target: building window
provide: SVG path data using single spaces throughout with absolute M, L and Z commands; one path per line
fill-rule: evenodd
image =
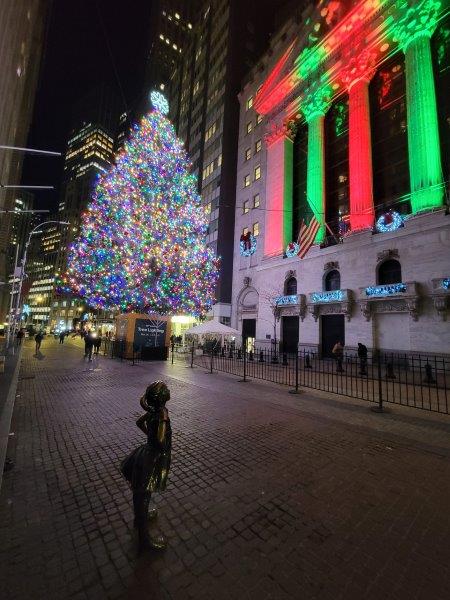
M 348 109 L 348 97 L 344 96 L 333 103 L 325 118 L 325 128 L 326 142 L 325 149 L 327 197 L 325 218 L 328 225 L 335 234 L 339 234 L 340 218 L 349 213 L 349 182 L 348 178 L 349 170 L 349 153 L 348 146 L 349 142 Z
M 248 213 L 250 209 L 249 204 L 249 200 L 245 200 L 243 204 L 243 214 L 244 214 Z
M 246 126 L 246 132 L 247 134 L 251 133 L 252 129 L 252 121 L 249 121 Z
M 259 234 L 259 222 L 257 222 L 253 224 L 252 231 L 254 237 L 257 237 Z
M 450 178 L 450 97 L 448 91 L 450 88 L 450 15 L 440 22 L 432 39 L 432 49 L 434 62 L 438 117 L 440 130 L 440 135 L 441 157 L 444 181 L 448 182 Z
M 261 114 L 257 114 L 256 119 L 256 125 L 258 125 L 262 122 L 263 118 Z
M 298 127 L 295 138 L 293 152 L 293 200 L 292 239 L 297 240 L 298 238 L 300 225 L 303 219 L 308 224 L 313 213 L 307 201 L 306 188 L 307 179 L 308 131 L 308 126 L 305 124 Z
M 261 169 L 260 165 L 257 165 L 254 170 L 254 179 L 256 180 L 260 179 L 261 175 Z
M 244 187 L 246 187 L 250 186 L 251 182 L 250 175 L 248 174 L 249 175 L 245 175 L 244 180 Z
M 250 96 L 247 100 L 246 105 L 246 109 L 249 110 L 253 105 L 253 96 Z
M 258 193 L 253 196 L 253 208 L 258 208 L 260 205 L 260 194 Z
M 255 154 L 259 152 L 260 152 L 261 148 L 261 139 L 260 139 L 256 141 L 255 146 Z
M 373 192 L 377 218 L 391 207 L 402 214 L 408 214 L 410 210 L 410 202 L 401 197 L 406 196 L 410 191 L 409 164 L 408 155 L 405 65 L 404 54 L 399 51 L 392 59 L 383 63 L 375 75 L 370 85 L 371 129 L 373 176 Z
M 296 295 L 297 293 L 297 280 L 295 277 L 291 277 L 286 280 L 285 285 L 285 294 L 288 295 Z
M 383 285 L 399 283 L 402 281 L 401 266 L 398 260 L 393 259 L 389 259 L 381 264 L 378 268 L 378 273 L 377 282 L 379 285 Z
M 251 157 L 251 148 L 247 148 L 245 151 L 245 161 L 248 161 Z
M 339 271 L 335 270 L 330 270 L 325 276 L 324 281 L 324 285 L 325 291 L 330 291 L 339 290 L 341 285 L 340 276 Z

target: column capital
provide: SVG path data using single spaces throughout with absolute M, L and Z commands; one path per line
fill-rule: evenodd
M 364 81 L 369 83 L 375 73 L 376 52 L 366 49 L 360 51 L 359 53 L 359 47 L 356 52 L 350 57 L 345 66 L 340 73 L 340 79 L 346 87 L 349 92 L 352 86 L 360 81 Z
M 305 90 L 303 98 L 301 102 L 300 109 L 303 113 L 308 123 L 316 116 L 324 116 L 330 107 L 332 94 L 332 87 L 328 84 L 315 83 Z
M 267 148 L 278 141 L 283 138 L 293 141 L 295 137 L 297 129 L 297 123 L 293 120 L 289 120 L 281 123 L 274 123 L 266 133 L 265 138 Z
M 409 2 L 403 2 L 399 10 L 399 14 L 395 18 L 392 28 L 393 39 L 398 42 L 404 52 L 410 43 L 415 39 L 419 37 L 426 37 L 430 38 L 436 28 L 441 7 L 441 0 L 409 0 Z

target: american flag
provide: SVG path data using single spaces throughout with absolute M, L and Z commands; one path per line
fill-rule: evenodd
M 298 239 L 298 243 L 299 247 L 298 255 L 302 260 L 305 256 L 314 242 L 316 235 L 320 228 L 320 224 L 318 220 L 313 215 L 308 226 L 306 226 L 304 220 L 302 220 L 299 233 Z

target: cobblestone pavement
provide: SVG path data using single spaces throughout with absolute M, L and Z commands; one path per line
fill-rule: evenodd
M 371 413 L 366 404 L 316 394 L 288 395 L 286 389 L 258 382 L 240 383 L 230 376 L 162 363 L 131 365 L 100 357 L 90 364 L 83 361 L 79 344 L 71 340 L 62 347 L 46 338 L 39 359 L 32 356 L 31 342 L 25 347 L 7 454 L 15 460 L 15 468 L 4 476 L 0 499 L 0 597 L 7 599 L 101 599 L 106 598 L 191 599 L 298 599 L 437 600 L 450 598 L 450 418 L 398 408 L 382 415 Z M 164 532 L 170 545 L 164 555 L 136 556 L 130 492 L 118 470 L 119 461 L 143 439 L 133 422 L 140 413 L 137 399 L 147 383 L 163 376 L 173 392 L 170 407 L 174 433 L 173 464 L 167 492 L 155 499 L 161 513 L 153 530 Z

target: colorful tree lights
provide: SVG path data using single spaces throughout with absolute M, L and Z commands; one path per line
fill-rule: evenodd
M 139 126 L 135 127 L 127 144 L 108 173 L 100 177 L 90 205 L 82 218 L 81 234 L 70 249 L 68 274 L 64 283 L 93 307 L 164 314 L 186 313 L 198 316 L 208 310 L 214 300 L 214 291 L 218 276 L 218 260 L 205 243 L 207 218 L 196 191 L 196 179 L 188 171 L 189 165 L 185 151 L 171 124 L 159 110 L 160 105 L 158 101 L 153 112 L 143 118 Z

